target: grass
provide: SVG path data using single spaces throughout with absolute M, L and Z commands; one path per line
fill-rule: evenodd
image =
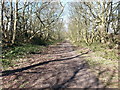
M 22 57 L 25 55 L 26 55 L 32 52 L 37 52 L 41 50 L 44 46 L 37 45 L 25 44 L 27 45 L 19 46 L 15 47 L 10 49 L 3 52 L 3 58 L 8 59 L 9 58 L 10 59 Z
M 110 49 L 109 47 L 110 45 L 103 44 L 99 43 L 96 43 L 92 44 L 89 46 L 82 42 L 83 43 L 79 43 L 79 45 L 77 42 L 77 46 L 81 46 L 85 48 L 88 48 L 97 54 L 94 54 L 99 57 L 106 58 L 104 59 L 118 60 L 119 59 L 118 54 L 117 56 L 118 50 L 116 49 Z M 112 46 L 113 46 L 113 45 L 112 44 Z
M 44 46 L 36 45 L 28 44 L 24 44 L 26 45 L 18 46 L 4 50 L 2 54 L 3 60 L 2 58 L 2 62 L 3 68 L 7 68 L 7 67 L 15 65 L 14 64 L 14 62 L 17 62 L 14 60 L 17 60 L 17 58 L 25 58 L 23 57 L 31 53 L 36 52 L 41 52 L 43 48 L 46 48 Z
M 32 44 L 27 44 L 11 47 L 7 47 L 7 48 L 3 50 L 2 57 L 1 61 L 2 63 L 3 68 L 6 69 L 11 66 L 16 66 L 14 64 L 16 63 L 14 62 L 19 62 L 19 59 L 22 58 L 26 57 L 26 55 L 28 55 L 32 53 L 41 53 L 46 47 L 46 46 L 58 43 L 58 42 L 62 42 L 64 40 L 51 40 L 53 41 L 46 42 L 46 45 L 42 45 Z
M 81 43 L 77 43 L 77 46 L 81 46 L 82 48 L 77 52 L 79 53 L 83 53 L 87 51 L 89 48 L 91 51 L 91 52 L 83 56 L 87 57 L 85 58 L 88 63 L 90 66 L 90 67 L 95 73 L 98 77 L 100 81 L 101 80 L 106 86 L 107 84 L 107 87 L 116 88 L 118 88 L 118 64 L 119 56 L 117 55 L 118 51 L 118 50 L 113 48 L 111 49 L 110 50 L 109 46 L 113 46 L 114 45 L 109 45 L 98 43 L 90 44 L 92 45 L 88 46 L 84 43 L 82 41 Z M 104 73 L 100 74 L 99 73 L 103 71 L 106 70 Z M 112 78 L 111 79 L 111 80 L 108 79 Z M 113 72 L 113 76 L 112 74 Z

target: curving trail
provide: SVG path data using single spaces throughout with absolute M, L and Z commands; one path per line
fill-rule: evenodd
M 102 86 L 99 81 L 90 69 L 86 61 L 84 56 L 81 56 L 90 52 L 87 52 L 79 55 L 76 53 L 77 47 L 73 46 L 68 42 L 64 42 L 56 45 L 52 45 L 48 47 L 46 51 L 40 54 L 31 54 L 28 58 L 27 56 L 27 61 L 25 61 L 19 64 L 19 67 L 16 67 L 12 70 L 4 71 L 2 72 L 3 82 L 3 87 L 6 88 L 53 88 L 57 89 L 66 88 L 101 88 Z

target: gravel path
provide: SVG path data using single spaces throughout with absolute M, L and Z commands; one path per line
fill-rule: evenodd
M 6 88 L 52 88 L 56 89 L 67 88 L 82 88 L 86 90 L 88 88 L 101 88 L 102 86 L 99 81 L 90 69 L 86 61 L 84 56 L 81 56 L 90 52 L 87 52 L 80 55 L 76 53 L 77 47 L 73 46 L 69 43 L 68 42 L 64 42 L 56 45 L 52 45 L 48 47 L 46 52 L 42 54 L 31 54 L 30 57 L 27 58 L 27 61 L 22 63 L 18 65 L 20 67 L 16 67 L 12 70 L 4 71 L 2 72 L 3 82 L 3 87 Z

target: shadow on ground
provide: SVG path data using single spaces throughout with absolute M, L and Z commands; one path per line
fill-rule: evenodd
M 81 54 L 79 55 L 77 55 L 73 52 L 72 54 L 71 52 L 75 50 L 70 44 L 65 42 L 58 45 L 56 46 L 58 47 L 52 46 L 49 49 L 50 53 L 54 54 L 58 53 L 62 55 L 63 52 L 67 52 L 67 57 L 49 60 L 49 61 L 40 62 L 36 64 L 31 65 L 26 67 L 18 68 L 18 69 L 2 71 L 3 83 L 3 87 L 11 89 L 12 88 L 31 88 L 29 89 L 36 88 L 48 89 L 51 88 L 57 90 L 64 88 L 83 88 L 83 90 L 90 90 L 90 88 L 106 88 L 112 78 L 114 73 L 113 73 L 110 78 L 109 76 L 108 83 L 105 84 L 107 85 L 102 85 L 98 78 L 99 78 L 101 74 L 105 72 L 105 70 L 99 72 L 98 76 L 96 77 L 90 69 L 89 66 L 85 60 L 85 56 L 81 56 L 88 53 L 89 53 L 89 51 Z M 58 52 L 61 51 L 62 49 L 62 52 Z
M 2 72 L 2 76 L 7 76 L 16 72 L 21 72 L 25 70 L 33 68 L 37 66 L 47 64 L 51 62 L 55 62 L 59 61 L 70 60 L 74 58 L 76 58 L 80 56 L 88 53 L 87 51 L 86 53 L 82 53 L 82 54 L 71 57 L 61 59 L 57 59 L 44 62 L 39 62 L 41 63 L 36 64 L 26 67 L 21 68 L 19 69 L 11 70 L 7 70 Z

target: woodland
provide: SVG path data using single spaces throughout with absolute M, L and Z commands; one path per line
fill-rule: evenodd
M 118 86 L 118 75 L 119 69 L 118 64 L 119 60 L 120 40 L 120 1 L 114 2 L 116 1 L 106 1 L 96 2 L 98 1 L 90 2 L 67 2 L 65 5 L 63 1 L 53 1 L 55 0 L 42 1 L 40 0 L 36 1 L 6 0 L 0 0 L 0 14 L 1 12 L 0 19 L 1 17 L 0 26 L 0 35 L 1 39 L 0 43 L 1 49 L 1 64 L 3 72 L 3 76 L 11 73 L 5 70 L 12 70 L 17 69 L 17 72 L 23 72 L 17 68 L 22 68 L 28 65 L 34 66 L 33 63 L 28 64 L 31 59 L 36 63 L 40 61 L 44 60 L 45 56 L 48 59 L 54 58 L 58 58 L 55 53 L 60 53 L 63 55 L 69 56 L 69 50 L 74 47 L 75 47 L 77 53 L 80 54 L 84 53 L 87 51 L 91 51 L 84 56 L 83 54 L 87 63 L 94 72 L 100 75 L 99 79 L 105 83 L 105 87 L 109 86 L 113 88 Z M 21 86 L 17 83 L 12 86 L 11 82 L 8 86 L 3 86 L 8 88 L 12 87 L 17 86 L 14 88 L 26 87 L 28 84 Z M 67 9 L 67 24 L 64 17 L 66 13 Z M 110 81 L 109 76 L 114 77 L 113 81 Z M 52 55 L 51 58 L 43 54 L 48 55 L 48 53 Z M 63 53 L 61 53 L 60 48 L 63 49 L 64 47 Z M 104 74 L 100 74 L 102 71 L 106 70 Z M 38 58 L 43 60 L 36 61 Z M 102 68 L 97 69 L 99 65 Z M 5 79 L 3 79 L 3 82 L 6 83 Z M 20 78 L 19 80 L 21 83 L 22 81 Z M 55 45 L 55 47 L 50 48 Z M 112 73 L 116 76 L 110 74 Z M 29 57 L 31 58 L 30 60 L 29 61 Z M 43 55 L 42 57 L 39 55 Z M 106 79 L 108 76 L 108 80 Z M 32 83 L 31 85 L 33 85 L 33 81 Z M 110 84 L 110 82 L 114 84 Z M 6 77 L 9 80 L 10 79 Z

